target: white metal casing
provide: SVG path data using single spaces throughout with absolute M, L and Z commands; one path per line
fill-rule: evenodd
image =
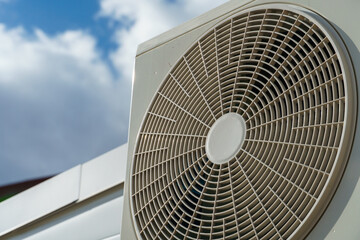
M 154 95 L 168 72 L 185 51 L 207 31 L 221 21 L 245 8 L 273 2 L 265 0 L 255 1 L 239 1 L 233 0 L 201 16 L 140 45 L 136 56 L 134 76 L 130 124 L 128 157 L 125 186 L 125 193 L 122 232 L 122 239 L 136 239 L 135 228 L 129 202 L 129 189 L 131 166 L 137 135 L 148 107 Z M 360 198 L 360 185 L 359 180 L 360 170 L 359 151 L 360 137 L 356 131 L 352 152 L 346 170 L 332 201 L 315 227 L 306 239 L 360 239 L 360 231 L 356 224 L 360 216 L 360 207 L 357 203 Z M 317 1 L 277 1 L 276 3 L 294 4 L 308 9 L 319 14 L 329 22 L 339 34 L 347 48 L 354 66 L 355 74 L 359 76 L 360 70 L 355 66 L 360 66 L 360 33 L 357 29 L 356 24 L 359 19 L 357 11 L 360 7 L 359 1 Z
M 43 182 L 0 203 L 0 239 L 32 239 L 36 240 L 47 239 L 120 239 L 120 227 L 122 219 L 123 190 L 125 175 L 125 165 L 127 153 L 127 145 L 125 144 L 83 164 L 77 166 Z

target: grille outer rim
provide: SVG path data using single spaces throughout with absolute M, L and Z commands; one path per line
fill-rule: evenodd
M 350 112 L 357 113 L 357 104 L 356 100 L 357 96 L 356 89 L 355 77 L 350 57 L 342 40 L 334 28 L 323 18 L 310 10 L 295 5 L 275 4 L 264 4 L 240 11 L 221 21 L 205 33 L 199 40 L 203 39 L 210 31 L 220 26 L 227 21 L 248 12 L 264 9 L 279 9 L 289 11 L 304 16 L 317 25 L 320 29 L 328 38 L 339 58 L 344 81 L 345 93 L 345 111 L 344 128 L 339 146 L 342 148 L 337 152 L 334 166 L 329 174 L 333 176 L 326 181 L 324 189 L 322 190 L 313 207 L 296 231 L 291 234 L 288 238 L 299 239 L 305 237 L 316 224 L 320 218 L 315 215 L 321 215 L 329 204 L 331 199 L 324 204 L 323 198 L 332 198 L 340 181 L 346 165 L 351 150 L 357 114 L 350 116 Z M 134 210 L 132 196 L 130 198 L 131 211 L 133 214 L 132 219 L 138 239 L 142 239 L 139 232 L 134 214 Z M 141 129 L 143 129 L 144 123 L 151 107 L 156 99 L 156 94 L 151 102 L 141 125 Z M 131 196 L 133 192 L 132 188 L 133 184 L 134 163 L 131 167 L 130 187 Z M 181 57 L 167 75 L 167 78 L 176 67 L 181 60 Z M 160 85 L 159 89 L 156 93 L 165 85 L 166 77 Z M 194 44 L 187 50 L 183 56 L 188 55 Z M 136 150 L 138 148 L 140 133 L 136 141 Z M 341 156 L 344 159 L 341 165 L 338 160 Z M 133 163 L 137 151 L 135 150 L 133 158 Z M 344 145 L 344 138 L 348 142 Z M 335 186 L 330 189 L 329 185 Z M 334 173 L 334 169 L 338 170 Z

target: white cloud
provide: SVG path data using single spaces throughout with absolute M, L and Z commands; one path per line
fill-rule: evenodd
M 101 7 L 97 16 L 106 17 L 113 26 L 114 33 L 112 37 L 118 45 L 117 49 L 109 54 L 106 60 L 96 47 L 96 38 L 83 30 L 68 30 L 52 37 L 38 28 L 30 33 L 21 27 L 9 28 L 0 23 L 0 177 L 0 184 L 63 171 L 77 164 L 91 159 L 125 142 L 127 137 L 131 76 L 137 45 L 167 30 L 226 1 L 224 0 L 177 0 L 99 0 Z M 121 78 L 115 77 L 109 65 L 109 58 Z
M 29 35 L 25 30 L 20 27 L 12 29 L 7 29 L 4 25 L 0 24 L 0 71 L 2 76 L 0 76 L 0 82 L 10 82 L 12 83 L 22 81 L 25 76 L 43 75 L 60 75 L 64 77 L 63 80 L 68 80 L 68 76 L 72 82 L 74 71 L 68 71 L 68 66 L 75 70 L 79 74 L 85 73 L 93 77 L 84 79 L 80 78 L 76 81 L 95 81 L 111 82 L 111 75 L 106 64 L 104 64 L 95 48 L 95 39 L 91 36 L 81 31 L 68 31 L 60 34 L 54 37 L 50 37 L 40 30 L 35 30 L 34 35 Z M 43 77 L 36 80 L 38 81 L 45 80 Z M 92 74 L 87 73 L 90 70 Z M 29 80 L 35 80 L 31 78 Z
M 115 66 L 126 79 L 131 79 L 131 75 L 133 67 L 133 61 L 136 51 L 137 45 L 179 24 L 211 9 L 227 1 L 225 0 L 186 0 L 171 2 L 163 0 L 101 0 L 101 9 L 99 15 L 104 17 L 108 17 L 113 21 L 127 23 L 127 27 L 123 27 L 117 30 L 114 39 L 118 42 L 119 48 L 111 54 L 111 58 Z
M 95 47 L 96 43 L 95 38 L 83 31 L 67 31 L 51 37 L 40 30 L 36 30 L 32 33 L 28 33 L 21 27 L 9 29 L 0 24 L 0 122 L 0 183 L 4 181 L 8 182 L 31 177 L 63 171 L 77 164 L 88 160 L 125 142 L 127 133 L 128 109 L 130 90 L 130 85 L 127 81 L 115 80 L 109 68 Z

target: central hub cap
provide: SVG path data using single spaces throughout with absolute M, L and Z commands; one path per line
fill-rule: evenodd
M 242 116 L 238 114 L 234 113 L 228 113 L 216 120 L 216 121 L 211 127 L 206 139 L 206 153 L 210 161 L 216 164 L 220 164 L 225 163 L 229 161 L 238 153 L 242 146 L 243 142 L 245 138 L 246 130 L 246 125 L 244 120 Z

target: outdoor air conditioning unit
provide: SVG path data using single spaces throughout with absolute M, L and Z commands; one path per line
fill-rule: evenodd
M 134 72 L 127 169 L 122 230 L 122 239 L 334 239 L 360 239 L 360 135 L 356 134 L 357 110 L 357 84 L 356 75 L 360 75 L 360 1 L 296 0 L 292 1 L 234 0 L 139 46 Z

